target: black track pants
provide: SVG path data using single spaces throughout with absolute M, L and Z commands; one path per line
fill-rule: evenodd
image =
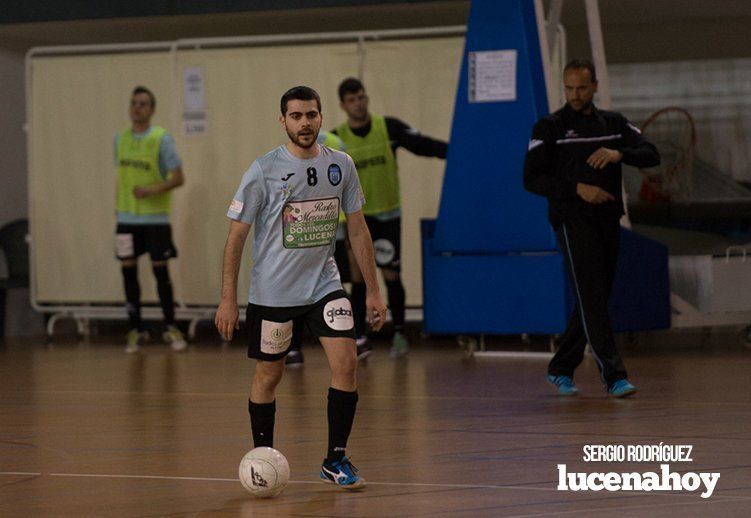
M 560 347 L 548 367 L 549 374 L 573 376 L 575 368 L 581 363 L 586 343 L 590 343 L 603 380 L 608 386 L 617 380 L 627 377 L 626 369 L 616 347 L 609 319 L 608 306 L 616 269 L 620 236 L 619 220 L 614 218 L 599 219 L 583 218 L 569 219 L 560 225 L 556 232 L 560 247 L 564 255 L 576 301 L 576 305 L 560 342 Z

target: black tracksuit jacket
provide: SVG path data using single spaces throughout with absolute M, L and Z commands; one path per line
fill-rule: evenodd
M 590 116 L 576 111 L 566 104 L 563 108 L 539 120 L 534 126 L 524 164 L 524 186 L 528 191 L 548 198 L 549 219 L 554 228 L 573 217 L 618 218 L 624 213 L 621 190 L 621 163 L 611 164 L 598 171 L 587 164 L 587 158 L 600 147 L 615 149 L 623 154 L 622 163 L 638 167 L 652 167 L 659 164 L 660 158 L 656 148 L 641 136 L 641 132 L 622 115 L 616 112 L 601 110 L 593 107 Z M 615 200 L 596 205 L 585 202 L 576 193 L 576 183 L 592 184 L 613 194 Z

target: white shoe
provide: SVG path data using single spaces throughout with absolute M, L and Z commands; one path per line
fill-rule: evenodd
M 163 340 L 168 343 L 169 343 L 172 350 L 177 352 L 184 351 L 187 347 L 187 343 L 181 331 L 177 327 L 173 325 L 169 325 L 166 330 L 163 334 Z
M 140 332 L 136 329 L 131 329 L 126 335 L 126 346 L 124 350 L 125 353 L 130 354 L 137 353 L 140 349 L 140 345 L 148 339 L 148 332 Z

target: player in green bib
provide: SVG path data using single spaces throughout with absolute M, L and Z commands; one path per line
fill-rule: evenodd
M 117 168 L 117 211 L 116 254 L 121 264 L 131 330 L 127 334 L 125 352 L 136 353 L 147 336 L 142 325 L 137 263 L 138 257 L 146 252 L 150 255 L 166 327 L 163 337 L 171 346 L 173 350 L 182 351 L 187 345 L 183 336 L 175 324 L 174 297 L 167 264 L 168 259 L 178 256 L 172 240 L 169 220 L 171 191 L 184 183 L 184 178 L 180 158 L 177 154 L 174 141 L 164 128 L 150 125 L 156 103 L 154 94 L 145 87 L 140 86 L 133 89 L 129 112 L 132 126 L 118 134 L 115 139 L 115 160 Z
M 395 331 L 390 354 L 393 359 L 403 356 L 408 352 L 408 342 L 403 330 L 405 318 L 405 292 L 400 276 L 401 220 L 399 178 L 395 151 L 401 146 L 417 155 L 446 159 L 447 143 L 425 136 L 398 119 L 371 114 L 368 110 L 368 97 L 362 82 L 354 78 L 348 78 L 341 83 L 338 90 L 340 105 L 347 115 L 347 121 L 333 130 L 343 141 L 346 151 L 354 159 L 367 205 L 362 209 L 373 240 L 377 266 L 381 269 L 387 289 L 387 296 Z M 358 346 L 358 357 L 362 359 L 372 352 L 365 336 L 365 290 L 360 273 L 351 259 L 352 299 Z

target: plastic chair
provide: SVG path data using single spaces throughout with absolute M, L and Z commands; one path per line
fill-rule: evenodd
M 29 287 L 29 247 L 27 239 L 28 233 L 28 219 L 19 219 L 6 224 L 0 230 L 0 253 L 4 256 L 7 267 L 8 277 L 0 279 L 0 339 L 4 338 L 5 332 L 6 294 L 8 289 Z

